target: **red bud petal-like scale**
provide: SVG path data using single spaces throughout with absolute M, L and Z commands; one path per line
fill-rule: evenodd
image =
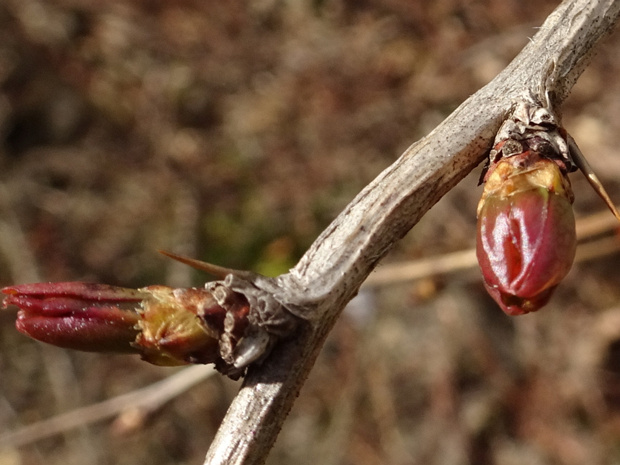
M 37 340 L 61 347 L 70 349 L 95 352 L 102 351 L 135 353 L 139 352 L 131 345 L 138 333 L 134 327 L 137 322 L 136 317 L 128 312 L 122 311 L 112 307 L 108 308 L 98 307 L 96 311 L 96 317 L 88 317 L 92 312 L 88 311 L 80 315 L 69 315 L 53 319 L 46 316 L 33 315 L 20 312 L 15 327 L 21 332 Z
M 138 333 L 136 327 L 138 316 L 135 309 L 146 294 L 136 290 L 105 285 L 74 282 L 67 283 L 42 283 L 22 285 L 4 288 L 2 292 L 7 295 L 4 302 L 5 306 L 14 305 L 20 308 L 15 327 L 21 332 L 35 339 L 65 348 L 89 351 L 138 352 L 131 345 Z M 129 308 L 124 310 L 120 306 Z

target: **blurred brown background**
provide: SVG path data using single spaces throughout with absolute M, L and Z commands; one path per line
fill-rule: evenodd
M 466 98 L 494 77 L 521 49 L 558 2 L 545 0 L 408 0 L 191 1 L 0 0 L 0 285 L 34 281 L 83 280 L 137 287 L 151 284 L 200 285 L 207 277 L 159 257 L 154 250 L 164 248 L 223 265 L 274 275 L 286 271 L 355 194 L 413 142 L 427 133 Z M 614 464 L 620 461 L 620 279 L 617 255 L 609 254 L 576 265 L 545 310 L 519 319 L 504 316 L 484 292 L 477 269 L 385 286 L 364 293 L 337 325 L 283 430 L 267 464 Z M 216 376 L 185 393 L 129 431 L 107 421 L 22 447 L 0 448 L 0 465 L 41 464 L 199 464 L 239 384 Z M 173 369 L 153 367 L 132 358 L 67 352 L 28 340 L 13 329 L 14 309 L 0 313 L 0 433 L 126 392 L 167 376 Z M 564 121 L 616 200 L 620 203 L 620 34 L 608 38 L 564 106 Z M 471 248 L 474 244 L 478 170 L 447 195 L 394 250 L 384 263 L 408 261 Z M 580 176 L 573 175 L 578 218 L 606 209 Z

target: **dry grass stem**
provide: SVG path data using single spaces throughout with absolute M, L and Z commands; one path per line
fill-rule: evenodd
M 372 273 L 365 282 L 363 286 L 372 287 L 377 287 L 405 282 L 458 271 L 473 268 L 477 266 L 476 252 L 474 248 L 462 251 L 455 252 L 402 263 L 394 263 L 381 266 Z M 607 211 L 605 211 L 577 220 L 576 224 L 578 240 L 583 241 L 600 234 L 619 228 L 618 220 Z M 580 245 L 577 250 L 576 262 L 584 261 L 615 253 L 620 250 L 620 239 L 616 237 L 608 237 Z
M 212 367 L 206 367 L 202 365 L 195 365 L 183 370 L 162 380 L 140 389 L 106 400 L 102 402 L 73 410 L 10 432 L 0 434 L 0 447 L 18 447 L 65 432 L 69 430 L 104 420 L 124 413 L 128 411 L 139 412 L 143 415 L 152 412 L 197 384 L 212 376 L 215 372 Z

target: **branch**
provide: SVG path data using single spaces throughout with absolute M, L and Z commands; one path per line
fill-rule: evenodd
M 185 369 L 162 380 L 140 389 L 108 399 L 102 402 L 75 409 L 23 427 L 18 429 L 0 434 L 0 447 L 18 447 L 63 433 L 69 430 L 122 414 L 129 411 L 138 416 L 144 416 L 158 409 L 166 403 L 216 373 L 214 369 L 207 368 L 202 365 L 196 365 Z
M 419 220 L 438 200 L 470 172 L 485 156 L 502 121 L 517 100 L 530 97 L 543 103 L 549 96 L 557 107 L 561 104 L 587 64 L 594 45 L 612 29 L 620 10 L 620 2 L 612 0 L 566 0 L 551 14 L 531 41 L 507 68 L 490 83 L 467 100 L 430 134 L 407 149 L 403 155 L 364 189 L 319 237 L 291 272 L 263 283 L 276 300 L 305 321 L 293 339 L 282 341 L 262 365 L 251 367 L 241 390 L 231 405 L 206 457 L 205 464 L 258 464 L 263 463 L 328 333 L 347 302 L 352 298 L 376 264 Z

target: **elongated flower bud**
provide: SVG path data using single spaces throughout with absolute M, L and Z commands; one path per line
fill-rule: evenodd
M 14 305 L 20 308 L 16 324 L 19 331 L 35 339 L 65 348 L 89 351 L 139 352 L 144 360 L 157 365 L 177 365 L 189 363 L 215 363 L 218 369 L 234 377 L 242 373 L 240 367 L 232 366 L 229 356 L 243 336 L 248 323 L 249 304 L 243 295 L 230 291 L 222 293 L 222 287 L 214 286 L 210 289 L 175 289 L 165 286 L 151 286 L 137 290 L 99 284 L 68 282 L 18 285 L 1 289 L 5 295 L 4 306 Z M 225 293 L 226 299 L 220 298 Z

